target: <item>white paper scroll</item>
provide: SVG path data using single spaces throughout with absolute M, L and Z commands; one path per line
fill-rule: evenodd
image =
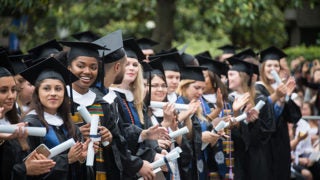
M 222 120 L 222 122 L 221 120 L 215 128 L 215 131 L 219 131 L 229 126 L 231 124 L 228 122 L 226 122 Z M 245 113 L 244 113 L 240 115 L 233 119 L 236 121 L 239 122 L 244 120 L 247 118 L 247 114 Z M 261 100 L 256 104 L 257 105 L 253 108 L 258 111 L 265 105 L 265 102 Z M 203 141 L 202 145 L 201 150 L 203 150 L 207 147 L 209 143 L 204 143 Z M 247 124 L 247 122 L 245 121 L 244 122 Z M 214 132 L 213 130 L 212 132 Z
M 280 77 L 277 72 L 276 72 L 273 68 L 270 72 L 274 79 L 278 85 L 282 83 L 282 81 Z
M 189 130 L 186 126 L 182 128 L 173 132 L 169 133 L 170 138 L 173 139 L 174 139 L 179 136 L 189 133 Z
M 166 157 L 168 162 L 172 162 L 171 161 L 175 160 L 180 157 L 180 152 L 181 154 L 182 150 L 180 147 L 177 147 L 173 149 L 164 157 Z M 164 160 L 164 158 L 161 158 L 156 161 L 151 163 L 152 169 L 153 167 L 153 173 L 155 173 L 155 174 L 161 171 L 161 168 L 160 167 L 166 164 Z M 141 177 L 137 180 L 143 180 L 143 178 Z
M 226 126 L 226 122 L 222 120 L 218 123 L 218 125 L 214 128 L 215 129 L 210 132 L 214 133 L 216 131 L 217 132 L 225 128 Z M 202 142 L 202 145 L 201 150 L 204 150 L 209 144 L 210 143 Z
M 100 141 L 100 139 L 94 136 L 97 136 L 99 120 L 99 116 L 97 115 L 92 115 L 91 122 L 90 131 L 90 135 L 91 141 L 89 143 L 87 153 L 86 166 L 93 166 L 94 160 L 94 154 L 95 156 L 94 148 L 93 146 L 95 141 Z
M 160 102 L 156 101 L 152 101 L 151 100 L 150 105 L 149 107 L 154 108 L 164 108 L 162 107 L 168 103 L 166 102 Z M 176 110 L 180 111 L 184 111 L 189 109 L 189 105 L 185 104 L 181 104 L 175 103 L 174 105 Z
M 46 128 L 44 127 L 22 127 L 22 130 L 26 129 L 28 131 L 28 135 L 30 136 L 34 136 L 43 137 L 46 135 Z M 0 133 L 14 133 L 15 130 L 19 128 L 18 127 L 17 125 L 0 125 Z
M 57 155 L 71 148 L 75 143 L 74 139 L 72 138 L 70 138 L 70 139 L 56 146 L 51 149 L 50 150 L 50 154 L 48 158 L 52 158 Z
M 265 104 L 265 102 L 261 100 L 256 104 L 256 106 L 254 108 L 255 110 L 260 111 L 261 109 Z
M 91 123 L 92 116 L 91 115 L 85 106 L 81 105 L 77 107 L 77 109 L 79 113 L 85 121 L 87 123 Z M 105 147 L 109 145 L 109 142 L 108 141 L 104 141 L 103 143 L 102 141 L 102 145 Z
M 169 162 L 176 159 L 180 157 L 180 154 L 176 151 L 172 152 L 171 154 L 171 152 L 166 155 L 165 157 L 167 158 L 168 162 Z M 160 159 L 151 163 L 152 168 L 155 169 L 160 167 L 166 164 L 164 160 L 164 158 L 160 158 Z
M 80 114 L 86 123 L 90 123 L 91 121 L 91 115 L 85 106 L 81 105 L 77 107 L 77 110 Z

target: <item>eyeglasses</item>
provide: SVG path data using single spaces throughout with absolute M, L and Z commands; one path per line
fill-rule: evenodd
M 151 87 L 154 88 L 160 89 L 158 88 L 162 87 L 160 88 L 165 89 L 167 88 L 167 85 L 165 84 L 151 84 Z

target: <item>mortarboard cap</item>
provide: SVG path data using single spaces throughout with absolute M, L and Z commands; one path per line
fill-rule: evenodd
M 223 51 L 223 54 L 235 54 L 236 53 L 235 50 L 236 52 L 236 47 L 232 45 L 225 45 L 217 48 Z
M 21 54 L 17 55 L 12 55 L 8 56 L 9 59 L 11 64 L 14 71 L 14 74 L 18 74 L 27 68 L 27 64 L 26 66 L 25 61 L 28 61 L 31 57 L 31 55 L 29 54 Z
M 227 72 L 229 69 L 228 65 L 226 63 L 220 62 L 204 56 L 196 56 L 200 65 L 200 66 L 207 67 L 209 71 L 211 71 L 216 74 L 220 76 L 223 75 L 227 75 Z
M 226 60 L 230 63 L 231 67 L 230 70 L 238 71 L 240 72 L 244 72 L 251 76 L 256 70 L 254 69 L 259 67 L 258 66 L 252 63 L 247 62 L 239 59 L 239 58 L 233 56 L 229 58 Z
M 119 60 L 125 56 L 126 55 L 124 50 L 123 47 L 122 32 L 121 30 L 117 30 L 117 31 L 111 33 L 93 42 L 94 43 L 104 47 L 108 47 L 110 49 L 108 50 L 99 50 L 99 54 L 101 58 L 102 56 L 103 62 L 104 63 L 111 63 Z
M 273 46 L 270 47 L 261 51 L 260 54 L 260 62 L 263 62 L 267 60 L 280 60 L 282 58 L 287 56 L 282 50 L 277 48 Z
M 152 61 L 148 63 L 143 61 L 141 63 L 143 70 L 143 75 L 144 79 L 148 79 L 148 77 L 154 74 L 164 74 L 162 67 L 153 68 L 154 65 L 155 67 L 155 64 L 151 63 Z
M 12 76 L 14 73 L 14 71 L 10 62 L 7 54 L 6 51 L 1 51 L 0 54 L 0 77 L 8 76 Z
M 100 38 L 99 35 L 96 34 L 91 31 L 86 31 L 82 32 L 76 33 L 72 35 L 71 36 L 78 40 L 82 42 L 92 42 Z
M 29 63 L 34 64 L 42 60 L 47 58 L 52 55 L 57 53 L 60 51 L 62 51 L 62 48 L 56 40 L 55 39 L 46 42 L 40 45 L 29 50 L 28 51 L 29 54 L 32 55 L 32 61 L 27 63 Z
M 159 43 L 148 38 L 141 38 L 137 40 L 137 42 L 139 46 L 142 50 L 148 49 L 152 49 L 152 47 L 159 44 Z
M 256 55 L 257 56 L 255 52 L 251 49 L 247 49 L 242 51 L 241 52 L 234 55 L 233 57 L 235 57 L 243 61 L 244 61 L 249 62 L 245 59 L 249 58 L 253 58 L 256 59 Z M 254 65 L 253 68 L 253 73 L 259 75 L 259 69 L 258 65 Z M 251 63 L 253 62 L 250 62 L 249 63 L 253 64 Z
M 163 71 L 168 70 L 173 71 L 180 72 L 180 67 L 181 69 L 184 65 L 183 61 L 182 61 L 181 57 L 178 52 L 172 52 L 174 53 L 160 54 L 153 56 L 149 56 L 150 64 L 152 60 L 152 67 L 157 69 L 158 68 L 162 68 Z
M 199 56 L 203 56 L 209 58 L 213 59 L 212 58 L 212 57 L 209 51 L 206 51 L 199 53 L 194 56 L 198 59 Z M 199 61 L 199 63 L 200 63 L 200 62 Z
M 145 56 L 140 48 L 134 38 L 131 38 L 123 41 L 124 47 L 127 57 L 134 58 L 138 60 L 140 62 L 144 60 L 145 58 Z
M 187 47 L 189 46 L 187 45 L 186 45 L 180 50 L 178 50 L 178 51 L 181 56 L 181 60 L 182 59 L 185 66 L 197 66 L 198 64 L 197 59 L 193 56 L 192 55 L 185 52 Z M 171 51 L 175 51 L 176 48 L 172 48 L 174 49 L 171 49 Z
M 73 42 L 61 41 L 60 43 L 66 46 L 70 47 L 67 57 L 69 63 L 77 57 L 80 56 L 93 57 L 97 59 L 99 59 L 99 51 L 97 50 L 107 50 L 109 49 L 96 44 L 88 42 Z
M 54 58 L 53 57 L 49 57 L 49 58 L 42 61 L 28 68 L 22 72 L 20 74 L 27 80 L 32 84 L 34 85 L 39 81 L 46 79 L 58 79 L 65 83 L 66 84 L 70 84 L 78 79 L 75 75 L 70 72 L 66 67 Z
M 141 63 L 141 67 L 142 65 L 143 72 L 149 72 L 153 70 L 153 69 L 150 64 L 144 61 L 142 62 Z
M 249 49 L 244 50 L 234 55 L 234 57 L 236 57 L 242 60 L 244 60 L 246 58 L 253 57 L 251 58 L 256 58 L 257 55 L 256 54 L 253 50 L 249 48 Z
M 186 66 L 181 69 L 181 79 L 187 79 L 199 81 L 203 81 L 204 83 L 205 79 L 203 75 L 203 72 L 202 71 L 207 69 L 206 67 L 194 66 Z

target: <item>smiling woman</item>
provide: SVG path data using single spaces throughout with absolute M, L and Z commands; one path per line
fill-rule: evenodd
M 66 84 L 70 84 L 78 79 L 59 62 L 53 58 L 49 58 L 31 67 L 20 73 L 23 77 L 35 86 L 30 111 L 23 117 L 23 121 L 28 123 L 29 126 L 40 127 L 46 127 L 47 133 L 44 138 L 28 136 L 30 149 L 31 151 L 41 144 L 45 144 L 50 149 L 62 143 L 70 138 L 74 138 L 78 142 L 68 151 L 62 153 L 52 158 L 52 160 L 56 162 L 55 166 L 51 169 L 46 171 L 47 172 L 39 177 L 45 176 L 51 178 L 58 177 L 63 179 L 67 179 L 71 173 L 73 177 L 77 179 L 83 176 L 83 173 L 77 171 L 75 167 L 80 166 L 80 163 L 86 158 L 87 150 L 87 144 L 81 144 L 82 137 L 78 128 L 73 124 L 69 115 L 70 110 L 69 101 L 66 89 Z M 22 176 L 19 168 L 15 168 L 15 174 Z M 27 174 L 28 176 L 33 174 Z

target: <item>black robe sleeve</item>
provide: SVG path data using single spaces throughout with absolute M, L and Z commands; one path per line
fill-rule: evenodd
M 56 164 L 49 173 L 38 176 L 37 178 L 48 179 L 54 179 L 58 178 L 62 180 L 63 179 L 75 179 L 73 178 L 79 179 L 81 178 L 81 174 L 77 174 L 74 170 L 76 169 L 74 168 L 73 168 L 78 162 L 71 164 L 68 163 L 68 151 L 66 151 L 52 158 L 52 160 L 56 162 Z M 28 139 L 29 144 L 30 148 L 30 151 L 33 151 L 36 147 L 44 142 L 44 138 L 42 137 L 29 136 Z M 39 127 L 43 127 L 43 126 L 40 122 L 37 117 L 37 115 L 27 115 L 23 120 L 28 123 L 29 126 Z M 64 139 L 60 139 L 60 141 L 65 141 L 69 138 L 63 135 L 62 132 L 56 131 L 57 136 L 61 137 L 59 138 L 64 137 Z M 79 129 L 75 126 L 76 130 L 76 137 L 80 139 L 81 135 Z
M 104 157 L 107 158 L 106 161 L 109 172 L 112 169 L 111 173 L 107 173 L 108 179 L 111 178 L 122 179 L 130 177 L 135 177 L 137 172 L 142 168 L 143 162 L 139 157 L 133 155 L 131 151 L 128 148 L 127 141 L 124 137 L 121 132 L 121 125 L 118 123 L 122 121 L 119 113 L 118 106 L 114 103 L 110 104 L 104 103 L 102 106 L 104 112 L 104 116 L 102 121 L 102 125 L 108 128 L 111 132 L 113 136 L 113 140 L 111 144 L 111 150 L 104 147 Z M 117 171 L 119 173 L 112 172 L 113 171 Z M 108 160 L 111 161 L 108 164 Z

